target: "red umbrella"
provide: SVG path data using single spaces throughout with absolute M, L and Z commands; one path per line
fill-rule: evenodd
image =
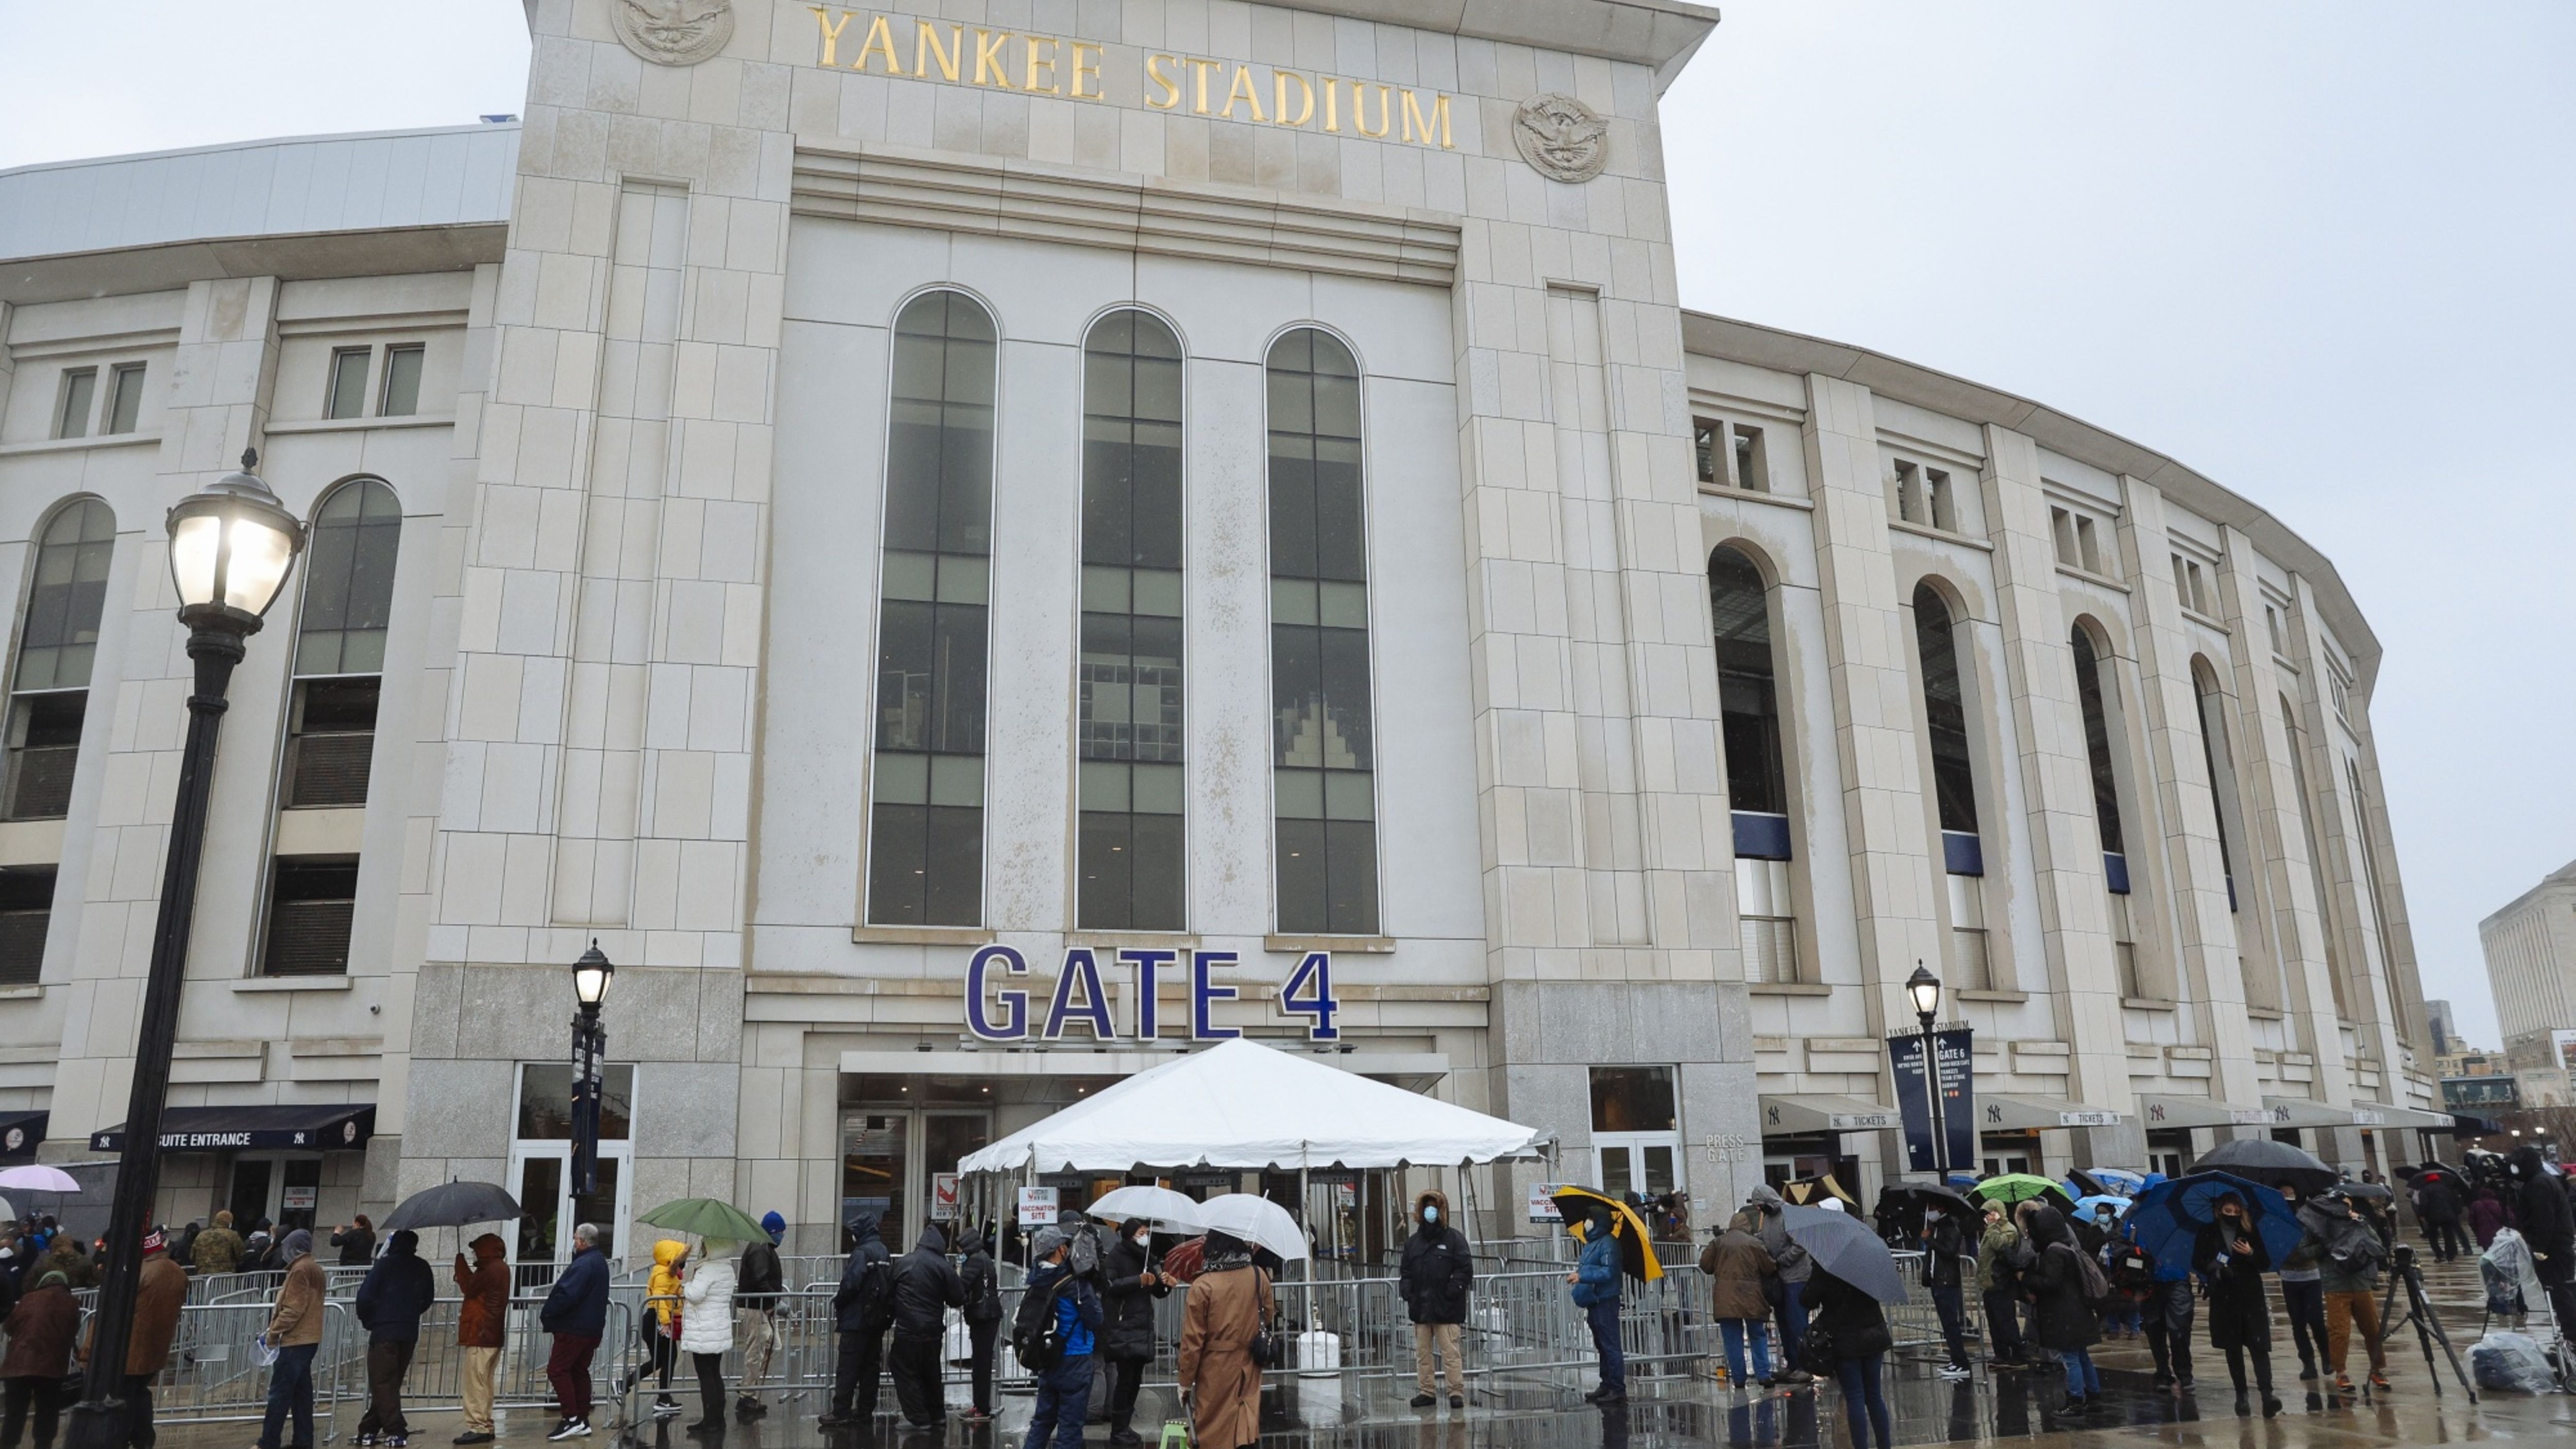
M 1162 1256 L 1162 1271 L 1186 1283 L 1192 1282 L 1204 1270 L 1205 1238 L 1201 1236 L 1189 1239 L 1177 1245 Z

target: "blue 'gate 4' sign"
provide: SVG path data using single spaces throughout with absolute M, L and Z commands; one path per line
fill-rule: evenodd
M 996 1042 L 1058 1041 L 1079 1026 L 1095 1041 L 1117 1041 L 1119 1034 L 1104 982 L 1100 952 L 1088 947 L 1067 948 L 1042 1017 L 1032 1019 L 1032 991 L 1009 983 L 1030 973 L 1026 958 L 1014 947 L 994 945 L 979 949 L 969 961 L 965 984 L 965 1012 L 968 1029 L 979 1039 Z M 1307 952 L 1282 987 L 1277 1005 L 1284 1014 L 1307 1017 L 1309 1041 L 1337 1041 L 1339 1004 L 1333 982 L 1330 952 Z M 1188 953 L 1189 1039 L 1204 1042 L 1238 1038 L 1241 1030 L 1215 1024 L 1216 1004 L 1237 998 L 1240 988 L 1218 978 L 1217 971 L 1234 966 L 1240 958 L 1234 952 L 1194 950 Z M 1132 971 L 1131 1027 L 1136 1040 L 1161 1037 L 1159 990 L 1163 970 L 1180 966 L 1182 952 L 1167 948 L 1128 948 L 1114 952 L 1115 963 Z

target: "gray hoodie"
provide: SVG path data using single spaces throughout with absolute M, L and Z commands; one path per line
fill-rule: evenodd
M 1783 1216 L 1784 1202 L 1768 1184 L 1757 1184 L 1748 1195 L 1746 1206 L 1760 1215 L 1756 1235 L 1778 1268 L 1784 1284 L 1803 1284 L 1810 1278 L 1814 1264 L 1806 1251 L 1791 1241 L 1786 1231 Z

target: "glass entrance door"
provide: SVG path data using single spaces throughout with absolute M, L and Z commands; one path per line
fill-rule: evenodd
M 631 1210 L 626 1155 L 603 1150 L 597 1165 L 597 1192 L 584 1195 L 571 1190 L 569 1143 L 521 1143 L 512 1155 L 508 1188 L 527 1214 L 514 1229 L 494 1224 L 509 1245 L 516 1286 L 522 1290 L 546 1287 L 571 1254 L 570 1228 L 586 1221 L 601 1229 L 601 1249 L 614 1262 L 626 1246 L 618 1238 Z M 467 1240 L 485 1229 L 468 1230 Z
M 1615 1197 L 1631 1192 L 1648 1199 L 1673 1191 L 1675 1184 L 1675 1161 L 1678 1151 L 1677 1133 L 1607 1133 L 1595 1132 L 1594 1141 L 1601 1190 Z
M 936 1177 L 954 1172 L 957 1161 L 991 1141 L 991 1118 L 988 1112 L 858 1108 L 844 1113 L 842 1221 L 858 1210 L 877 1214 L 880 1235 L 890 1252 L 901 1253 L 914 1240 L 922 1224 L 933 1219 Z

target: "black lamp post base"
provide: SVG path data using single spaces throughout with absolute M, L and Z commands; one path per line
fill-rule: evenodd
M 126 1449 L 130 1426 L 127 1402 L 121 1398 L 83 1398 L 64 1412 L 63 1449 Z

